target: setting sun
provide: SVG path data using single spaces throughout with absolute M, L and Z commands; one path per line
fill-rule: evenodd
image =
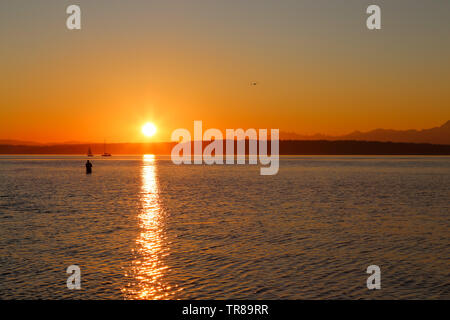
M 153 136 L 156 132 L 157 130 L 156 126 L 152 123 L 146 123 L 142 128 L 142 132 L 145 136 L 149 137 Z

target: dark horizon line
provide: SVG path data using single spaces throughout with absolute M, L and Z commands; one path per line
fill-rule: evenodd
M 427 143 L 414 143 L 392 142 L 345 140 L 330 141 L 328 140 L 279 140 L 279 154 L 282 155 L 450 155 L 450 145 L 443 145 Z M 28 146 L 20 145 L 4 145 L 0 144 L 0 154 L 87 154 L 89 146 L 94 154 L 102 155 L 104 151 L 102 142 L 98 144 L 72 144 L 50 145 L 45 146 L 41 145 Z M 170 154 L 173 147 L 178 142 L 155 142 L 151 143 L 112 143 L 107 145 L 107 152 L 113 154 L 150 154 L 165 155 Z M 249 139 L 245 143 L 245 154 L 249 154 Z M 202 146 L 202 150 L 212 142 L 210 141 L 203 141 Z M 224 153 L 226 153 L 226 140 L 218 140 L 222 142 Z M 271 141 L 267 140 L 267 149 L 270 153 L 271 147 Z M 237 139 L 234 142 L 234 152 L 237 153 Z M 194 151 L 193 145 L 195 141 L 191 141 L 191 150 Z M 259 142 L 257 146 L 259 150 Z

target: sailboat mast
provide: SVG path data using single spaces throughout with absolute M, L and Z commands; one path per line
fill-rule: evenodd
M 104 152 L 102 156 L 109 157 L 112 155 L 108 153 L 106 151 L 106 139 L 104 139 Z

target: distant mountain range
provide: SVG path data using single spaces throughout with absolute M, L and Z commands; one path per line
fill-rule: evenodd
M 347 141 L 366 141 L 389 142 L 418 143 L 426 143 L 446 145 L 450 145 L 450 120 L 441 126 L 429 129 L 417 130 L 404 130 L 376 129 L 371 131 L 365 132 L 356 131 L 349 134 L 338 136 L 332 136 L 320 134 L 310 135 L 303 135 L 295 133 L 280 131 L 280 140 L 323 140 L 336 141 L 340 140 Z M 85 142 L 71 141 L 60 143 L 40 143 L 28 141 L 12 140 L 0 140 L 0 145 L 21 146 L 42 146 L 65 145 L 89 145 L 90 143 Z
M 280 140 L 329 140 L 333 141 L 338 140 L 374 141 L 385 142 L 425 143 L 440 144 L 450 145 L 450 120 L 441 126 L 429 129 L 417 130 L 402 130 L 376 129 L 371 131 L 365 132 L 356 131 L 346 135 L 338 136 L 331 136 L 319 134 L 311 135 L 303 135 L 287 132 L 280 132 Z

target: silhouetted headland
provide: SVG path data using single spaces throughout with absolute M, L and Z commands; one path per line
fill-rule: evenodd
M 294 140 L 282 140 L 280 143 L 280 155 L 450 155 L 450 145 L 441 145 L 425 143 L 401 143 L 369 141 L 354 141 L 350 140 L 336 141 L 320 140 L 316 141 Z M 90 144 L 64 144 L 42 145 L 18 145 L 0 144 L 0 154 L 86 154 L 86 149 L 90 146 L 93 154 L 98 156 L 103 153 L 103 143 L 94 144 Z M 145 154 L 170 155 L 175 142 L 162 142 L 158 143 L 114 143 L 108 144 L 108 150 L 114 154 Z M 203 146 L 209 145 L 210 141 L 204 141 Z M 248 153 L 248 141 L 246 141 L 246 153 Z

